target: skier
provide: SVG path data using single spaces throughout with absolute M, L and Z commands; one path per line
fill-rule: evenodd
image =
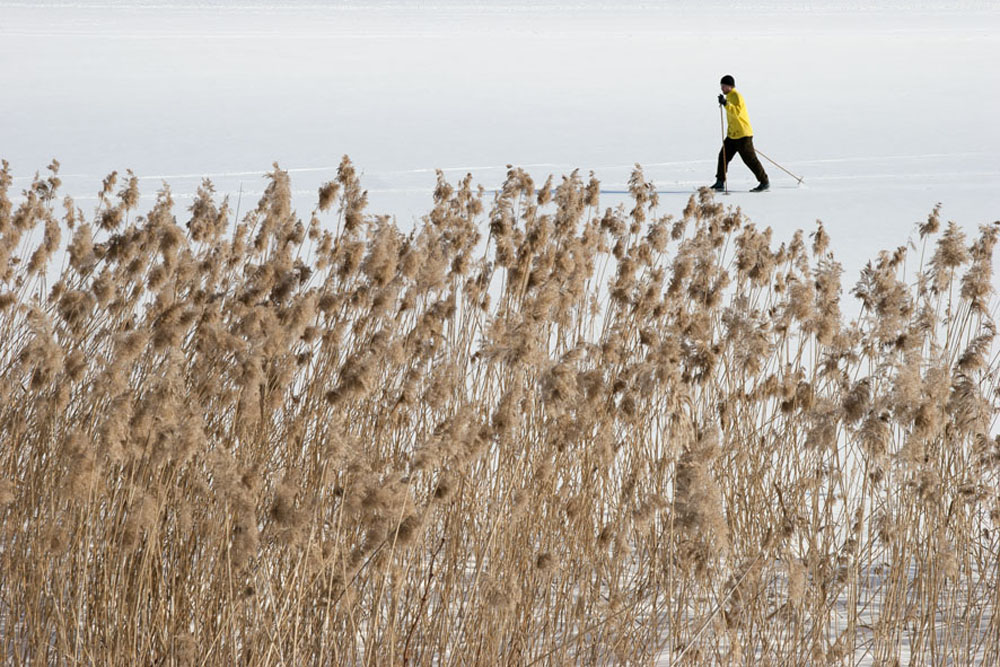
M 759 182 L 750 192 L 762 192 L 769 189 L 768 177 L 756 154 L 753 144 L 753 133 L 743 96 L 735 88 L 735 81 L 732 75 L 724 75 L 720 81 L 722 93 L 718 97 L 719 104 L 725 107 L 728 124 L 728 131 L 722 148 L 719 154 L 716 181 L 710 188 L 719 192 L 726 188 L 726 175 L 729 162 L 738 152 L 743 161 L 752 172 Z

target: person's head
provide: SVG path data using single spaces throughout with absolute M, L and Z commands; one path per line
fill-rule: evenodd
M 722 77 L 720 81 L 721 88 L 723 93 L 727 93 L 735 88 L 735 81 L 732 75 L 727 74 Z

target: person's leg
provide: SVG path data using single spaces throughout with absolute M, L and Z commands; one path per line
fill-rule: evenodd
M 752 137 L 746 137 L 740 140 L 739 151 L 741 158 L 757 179 L 759 183 L 768 183 L 769 179 L 761 163 L 756 154 Z
M 716 178 L 718 183 L 726 181 L 726 175 L 729 163 L 733 158 L 735 154 L 738 150 L 733 140 L 727 137 L 724 141 L 723 146 L 719 153 Z

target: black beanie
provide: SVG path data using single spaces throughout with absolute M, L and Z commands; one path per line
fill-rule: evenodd
M 727 74 L 727 75 L 723 76 L 719 84 L 735 87 L 735 81 L 732 76 Z

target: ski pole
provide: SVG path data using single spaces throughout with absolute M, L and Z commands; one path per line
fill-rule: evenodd
M 777 167 L 797 180 L 800 185 L 804 180 L 803 178 L 797 176 L 764 154 L 760 151 L 755 148 L 756 153 L 763 157 Z
M 728 159 L 727 161 L 725 142 L 726 136 L 724 120 L 724 106 L 720 103 L 720 126 L 723 143 L 722 151 L 723 163 L 723 175 L 724 191 L 728 196 Z

